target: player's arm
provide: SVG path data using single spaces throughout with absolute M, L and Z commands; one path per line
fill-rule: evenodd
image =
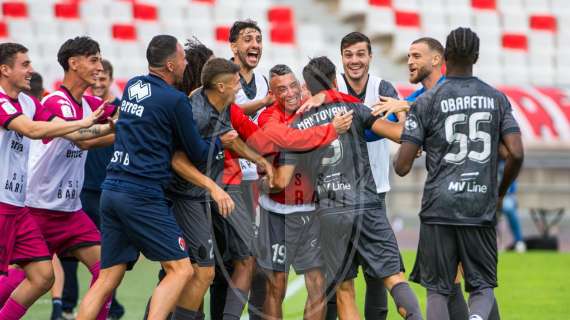
M 233 151 L 237 154 L 242 158 L 249 160 L 256 164 L 258 168 L 260 168 L 266 173 L 269 186 L 272 187 L 273 183 L 274 175 L 274 170 L 272 165 L 263 157 L 253 150 L 244 142 L 239 138 L 238 138 L 231 141 L 226 147 Z
M 171 162 L 173 170 L 181 177 L 187 181 L 209 192 L 212 198 L 216 203 L 220 209 L 222 216 L 226 217 L 235 209 L 235 204 L 229 195 L 211 179 L 200 172 L 190 161 L 184 152 L 180 151 L 176 151 L 174 154 Z
M 522 166 L 524 159 L 524 152 L 521 135 L 520 133 L 512 133 L 502 137 L 502 142 L 508 151 L 508 155 L 505 160 L 505 165 L 503 175 L 499 187 L 499 198 L 502 199 L 506 194 L 511 184 L 514 182 L 518 175 Z
M 417 157 L 418 151 L 420 150 L 420 146 L 414 143 L 408 142 L 402 142 L 402 143 L 397 152 L 393 163 L 394 169 L 397 174 L 402 177 L 408 174 L 412 167 L 414 161 Z
M 262 185 L 262 189 L 267 193 L 276 193 L 280 192 L 288 186 L 294 174 L 295 169 L 295 165 L 290 164 L 286 165 L 282 165 L 275 169 L 273 187 L 269 186 L 266 178 L 261 180 Z
M 246 115 L 252 115 L 256 113 L 260 108 L 270 105 L 274 102 L 274 98 L 272 94 L 269 94 L 263 98 L 246 103 L 239 105 L 243 111 Z
M 214 148 L 213 153 L 211 154 L 216 154 L 222 150 L 218 139 L 213 143 L 207 139 L 203 139 L 200 135 L 197 129 L 193 118 L 192 107 L 186 97 L 184 97 L 185 100 L 180 99 L 178 104 L 171 109 L 172 111 L 171 118 L 174 125 L 174 130 L 180 141 L 182 150 L 186 153 L 191 162 L 196 163 L 207 161 L 210 150 L 210 148 Z
M 378 118 L 380 119 L 375 120 L 371 127 L 372 132 L 373 132 L 377 135 L 384 137 L 393 141 L 397 143 L 400 143 L 401 136 L 403 132 L 403 122 L 394 122 L 387 120 Z
M 50 138 L 63 136 L 72 132 L 79 130 L 83 130 L 92 126 L 95 124 L 99 116 L 103 115 L 103 109 L 99 108 L 88 117 L 84 119 L 73 121 L 65 121 L 54 117 L 52 121 L 35 121 L 22 114 L 13 119 L 7 126 L 9 130 L 12 130 L 32 139 Z M 57 119 L 62 121 L 55 120 Z

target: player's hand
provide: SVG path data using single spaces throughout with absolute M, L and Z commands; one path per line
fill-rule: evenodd
M 320 106 L 325 102 L 326 98 L 325 94 L 323 93 L 319 93 L 315 95 L 306 100 L 296 112 L 297 113 L 302 113 L 312 108 Z
M 354 110 L 350 110 L 350 111 L 342 114 L 338 113 L 334 117 L 332 122 L 335 129 L 338 135 L 342 134 L 346 132 L 350 129 L 352 123 L 353 115 Z
M 99 122 L 99 118 L 104 114 L 104 107 L 106 103 L 104 103 L 98 108 L 90 114 L 90 115 L 83 119 L 81 124 L 83 128 L 87 128 Z
M 231 146 L 234 141 L 239 137 L 239 135 L 236 130 L 232 130 L 220 136 L 220 140 L 221 140 L 223 146 L 227 148 L 227 147 Z
M 272 105 L 275 101 L 275 98 L 273 94 L 271 93 L 270 93 L 264 97 L 262 101 L 263 105 L 264 106 L 268 106 Z
M 421 157 L 423 152 L 421 148 L 419 149 L 418 150 L 416 156 L 416 158 L 420 158 Z
M 401 112 L 408 112 L 410 109 L 408 102 L 404 100 L 400 100 L 389 97 L 380 96 L 379 101 L 372 106 L 372 115 L 377 116 L 382 116 L 382 119 L 386 119 L 390 114 Z
M 235 204 L 228 193 L 218 186 L 216 186 L 214 190 L 210 192 L 212 198 L 217 205 L 219 209 L 220 214 L 225 218 L 226 218 L 232 213 L 235 208 Z
M 267 184 L 269 188 L 273 188 L 274 186 L 274 169 L 272 165 L 264 158 L 260 158 L 260 160 L 256 161 L 256 163 L 257 167 L 260 171 L 265 173 Z
M 108 117 L 107 120 L 107 122 L 111 131 L 112 132 L 114 133 L 116 129 L 116 121 L 117 123 L 118 119 L 113 119 L 112 117 Z

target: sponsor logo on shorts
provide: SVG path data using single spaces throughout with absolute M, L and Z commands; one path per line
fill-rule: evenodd
M 186 245 L 185 240 L 181 237 L 178 238 L 178 243 L 181 250 L 184 251 L 186 250 Z

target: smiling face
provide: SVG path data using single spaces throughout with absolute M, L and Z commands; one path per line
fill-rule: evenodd
M 244 67 L 250 69 L 254 69 L 258 64 L 260 60 L 262 53 L 263 46 L 261 33 L 257 30 L 253 28 L 246 28 L 241 30 L 237 39 L 234 43 L 231 44 L 231 48 L 234 55 L 234 59 L 240 61 L 235 61 Z
M 112 82 L 112 78 L 110 76 L 108 72 L 103 71 L 101 72 L 100 72 L 97 79 L 95 83 L 92 87 L 92 94 L 103 99 L 105 99 L 107 96 Z
M 98 54 L 88 55 L 84 56 L 84 55 L 75 56 L 70 58 L 69 61 L 70 68 L 77 73 L 78 77 L 91 86 L 95 84 L 98 78 L 100 72 L 104 70 L 101 61 L 101 57 L 100 53 L 96 53 Z
M 436 53 L 429 48 L 427 44 L 422 42 L 419 42 L 411 45 L 409 50 L 408 57 L 409 81 L 414 84 L 416 84 L 422 81 L 431 74 L 436 66 L 435 57 Z
M 368 49 L 368 44 L 365 42 L 359 42 L 342 49 L 342 60 L 344 72 L 347 77 L 352 80 L 356 81 L 361 79 L 367 76 L 369 71 L 369 67 L 372 56 Z
M 0 66 L 0 69 L 2 73 L 2 76 L 7 78 L 9 83 L 16 89 L 19 91 L 27 90 L 31 90 L 30 84 L 31 78 L 34 71 L 31 65 L 31 61 L 26 53 L 19 52 L 14 55 L 14 57 L 12 65 L 5 64 Z
M 293 113 L 299 108 L 301 104 L 302 94 L 301 86 L 299 82 L 296 78 L 293 73 L 289 73 L 284 75 L 276 75 L 271 78 L 270 83 L 271 90 L 278 104 L 285 109 L 285 111 L 289 113 Z

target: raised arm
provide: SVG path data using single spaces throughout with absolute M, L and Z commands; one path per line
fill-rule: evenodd
M 225 147 L 233 151 L 241 157 L 251 161 L 257 165 L 257 167 L 262 168 L 266 173 L 269 185 L 271 187 L 273 186 L 274 172 L 273 166 L 263 157 L 259 154 L 253 150 L 244 142 L 239 138 L 232 140 L 232 142 Z
M 393 141 L 397 143 L 400 143 L 401 136 L 403 131 L 403 122 L 398 122 L 396 123 L 388 120 L 382 119 L 377 119 L 372 125 L 371 130 L 377 135 L 384 137 Z

